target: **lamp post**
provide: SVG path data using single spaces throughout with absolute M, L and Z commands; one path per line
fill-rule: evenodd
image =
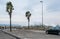
M 30 18 L 31 14 L 30 11 L 27 11 L 26 14 L 25 14 L 28 20 L 28 30 L 29 28 L 30 22 Z
M 42 5 L 42 28 L 43 26 L 43 1 L 40 1 Z
M 6 7 L 6 11 L 8 12 L 10 19 L 10 31 L 12 31 L 11 22 L 11 18 L 13 7 L 12 3 L 11 2 L 7 2 Z

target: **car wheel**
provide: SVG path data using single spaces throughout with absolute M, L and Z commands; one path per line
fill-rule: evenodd
M 48 31 L 46 31 L 46 34 L 48 34 Z
M 57 34 L 60 35 L 60 32 Z

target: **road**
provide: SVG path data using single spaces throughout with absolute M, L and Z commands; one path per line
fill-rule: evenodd
M 13 37 L 7 34 L 6 34 L 0 30 L 0 39 L 17 39 Z

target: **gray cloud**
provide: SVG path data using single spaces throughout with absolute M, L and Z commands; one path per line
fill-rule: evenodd
M 31 16 L 31 25 L 37 23 L 38 24 L 38 23 L 43 23 L 41 22 L 42 18 L 41 17 L 42 17 L 42 13 L 41 10 L 42 8 L 41 8 L 41 3 L 40 3 L 40 0 L 4 0 L 2 1 L 2 0 L 0 0 L 0 11 L 2 12 L 0 13 L 0 22 L 5 23 L 5 22 L 8 23 L 9 22 L 9 16 L 8 16 L 8 13 L 6 12 L 6 4 L 8 1 L 11 1 L 14 7 L 13 13 L 12 14 L 13 16 L 12 16 L 12 22 L 13 24 L 21 24 L 21 25 L 27 25 L 27 18 L 25 16 L 26 11 L 28 11 L 29 10 L 31 13 L 33 15 Z M 60 20 L 59 16 L 60 17 L 60 15 L 59 15 L 60 11 L 59 11 L 59 8 L 57 4 L 59 4 L 59 2 L 58 2 L 59 0 L 55 1 L 55 0 L 43 0 L 44 1 L 44 5 L 43 5 L 44 8 L 43 8 L 43 11 L 44 11 L 44 24 L 48 24 L 49 26 L 50 24 L 54 24 L 55 26 L 56 24 L 60 24 L 59 20 Z M 55 9 L 58 11 L 54 11 Z M 55 8 L 52 8 L 55 7 Z M 58 8 L 56 9 L 56 8 Z M 58 2 L 58 3 L 57 2 Z M 56 6 L 57 5 L 57 6 Z M 57 9 L 58 9 L 58 10 Z

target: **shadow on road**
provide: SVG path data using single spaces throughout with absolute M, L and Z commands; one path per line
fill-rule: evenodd
M 22 39 L 17 37 L 16 37 L 16 39 Z

